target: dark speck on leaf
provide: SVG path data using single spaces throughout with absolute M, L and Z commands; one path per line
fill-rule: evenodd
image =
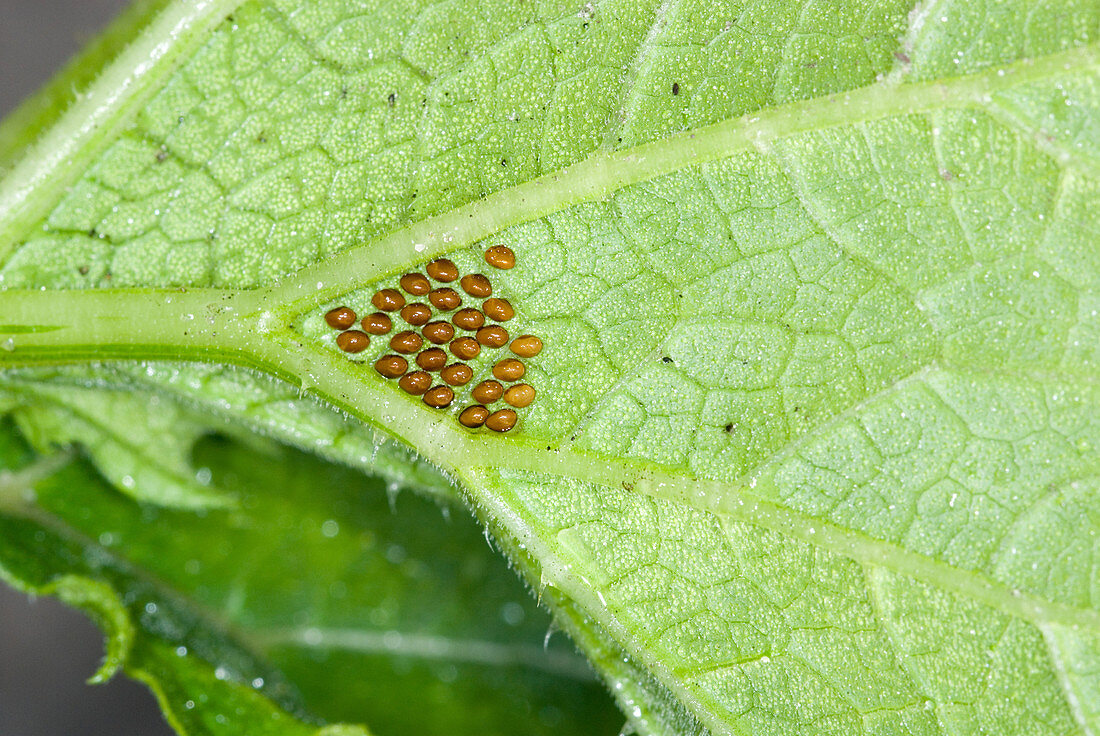
M 624 490 L 629 491 L 633 491 L 635 487 L 634 483 L 623 481 L 621 485 Z
M 500 162 L 502 167 L 507 167 L 507 160 L 508 159 L 502 158 Z
M 158 163 L 165 161 L 167 159 L 168 153 L 166 149 L 162 148 L 157 152 L 155 158 Z
M 680 86 L 678 82 L 674 82 L 672 85 L 671 90 L 673 95 L 677 95 L 679 94 Z
M 390 108 L 395 107 L 397 95 L 395 92 L 391 92 L 387 98 L 387 103 Z
M 668 364 L 673 362 L 673 359 L 669 356 L 663 356 L 661 360 L 663 361 L 661 362 Z
M 729 423 L 725 425 L 724 429 L 727 433 L 731 433 L 733 429 L 733 423 Z
M 81 265 L 78 269 L 79 273 L 82 275 L 86 275 L 89 273 L 90 267 L 87 265 Z

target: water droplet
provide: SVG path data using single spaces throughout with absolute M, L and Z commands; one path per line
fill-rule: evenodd
M 520 604 L 513 602 L 509 602 L 502 605 L 500 614 L 503 621 L 510 626 L 516 626 L 523 622 L 525 618 L 525 612 L 523 608 Z

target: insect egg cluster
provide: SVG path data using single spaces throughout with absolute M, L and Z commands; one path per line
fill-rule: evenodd
M 348 306 L 339 306 L 325 313 L 325 323 L 338 332 L 336 346 L 348 353 L 360 353 L 370 345 L 372 335 L 377 338 L 394 333 L 387 342 L 391 352 L 375 360 L 374 369 L 386 379 L 395 380 L 402 391 L 421 398 L 425 405 L 438 409 L 449 408 L 456 400 L 455 389 L 462 390 L 473 381 L 478 367 L 469 364 L 486 351 L 487 356 L 508 346 L 510 356 L 492 360 L 491 375 L 470 388 L 468 398 L 471 403 L 458 412 L 458 421 L 470 430 L 484 426 L 496 432 L 507 432 L 516 426 L 519 416 L 516 410 L 530 406 L 537 396 L 534 387 L 522 381 L 527 371 L 523 359 L 534 357 L 542 350 L 542 339 L 528 334 L 512 338 L 505 324 L 516 315 L 508 300 L 493 296 L 492 281 L 483 273 L 462 274 L 453 261 L 439 258 L 425 265 L 425 273 L 411 272 L 400 277 L 397 288 L 379 288 L 370 301 L 377 311 L 359 320 L 360 329 L 354 329 L 358 315 Z M 515 254 L 507 247 L 499 244 L 484 251 L 485 263 L 500 270 L 515 267 Z M 398 317 L 409 328 L 395 331 L 394 317 Z M 501 400 L 511 408 L 490 409 L 491 405 Z M 464 298 L 479 300 L 472 305 L 464 305 Z M 456 282 L 461 292 L 447 285 Z

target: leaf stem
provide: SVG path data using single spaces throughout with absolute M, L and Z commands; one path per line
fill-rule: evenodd
M 230 291 L 208 289 L 136 290 L 2 290 L 0 297 L 0 367 L 87 362 L 109 359 L 130 359 L 223 360 L 235 355 L 235 363 L 242 358 L 233 347 L 239 333 L 255 327 L 260 321 L 258 292 Z

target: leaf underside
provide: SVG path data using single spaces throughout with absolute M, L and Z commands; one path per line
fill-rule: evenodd
M 614 728 L 588 674 L 566 648 L 539 654 L 537 614 L 514 599 L 514 586 L 463 538 L 420 526 L 430 502 L 404 494 L 391 517 L 380 492 L 387 482 L 452 505 L 462 496 L 595 665 L 637 733 L 1090 734 L 1100 730 L 1100 252 L 1096 194 L 1100 181 L 1100 6 L 1090 2 L 722 2 L 356 2 L 274 0 L 166 8 L 143 39 L 176 21 L 207 30 L 171 35 L 176 53 L 114 97 L 125 54 L 88 91 L 112 124 L 94 129 L 64 115 L 0 185 L 1 364 L 0 404 L 33 450 L 13 440 L 5 465 L 38 494 L 32 506 L 0 475 L 0 569 L 28 589 L 86 580 L 86 604 L 127 648 L 117 656 L 161 693 L 174 722 L 186 733 L 233 733 L 276 712 L 272 733 L 308 732 L 322 721 L 363 721 L 379 732 L 505 732 L 519 711 L 531 733 Z M 506 437 L 471 432 L 399 391 L 371 369 L 386 340 L 349 359 L 336 349 L 323 313 L 341 303 L 368 314 L 373 292 L 442 253 L 470 272 L 493 243 L 513 249 L 517 267 L 490 276 L 518 313 L 509 331 L 540 335 L 546 348 L 527 365 L 538 398 Z M 119 362 L 44 368 L 34 362 L 87 363 L 108 320 L 134 326 L 133 346 L 103 339 Z M 239 711 L 174 703 L 219 682 Z M 205 320 L 225 298 L 251 305 L 210 328 Z M 501 612 L 483 642 L 473 602 Z M 378 529 L 418 555 L 390 560 Z M 108 315 L 87 292 L 119 288 Z M 61 162 L 48 149 L 64 138 L 79 150 Z M 31 310 L 40 289 L 52 290 L 56 307 Z M 51 454 L 75 441 L 88 462 Z M 201 313 L 178 306 L 191 298 L 210 301 Z

